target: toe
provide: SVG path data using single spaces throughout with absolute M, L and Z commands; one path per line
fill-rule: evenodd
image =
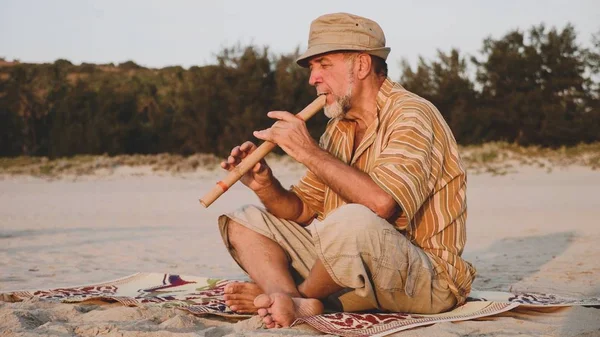
M 225 294 L 224 297 L 225 300 L 234 300 L 238 298 L 237 294 Z
M 234 290 L 233 285 L 236 283 L 228 283 L 230 284 L 226 284 L 224 288 L 224 293 L 227 294 L 232 294 L 233 292 L 233 288 Z
M 254 299 L 254 305 L 259 308 L 267 308 L 271 306 L 273 302 L 273 301 L 270 296 L 269 296 L 265 294 L 261 294 Z
M 255 313 L 257 312 L 257 308 L 251 305 L 245 304 L 239 304 L 241 305 L 236 305 L 237 309 L 236 308 L 236 312 L 241 313 Z
M 275 321 L 274 323 L 272 316 L 268 315 L 263 317 L 263 321 L 267 326 L 271 325 L 275 325 Z
M 244 291 L 244 287 L 245 283 L 243 282 L 233 282 L 225 285 L 224 289 L 224 293 L 231 294 L 241 293 Z

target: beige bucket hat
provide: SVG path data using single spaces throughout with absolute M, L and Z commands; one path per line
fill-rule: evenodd
M 320 16 L 311 23 L 309 35 L 308 48 L 295 62 L 302 67 L 308 67 L 308 59 L 316 55 L 334 51 L 350 50 L 351 51 L 362 51 L 386 60 L 390 52 L 390 48 L 385 46 L 386 42 L 383 31 L 377 23 L 369 19 L 355 15 L 346 13 L 336 13 Z

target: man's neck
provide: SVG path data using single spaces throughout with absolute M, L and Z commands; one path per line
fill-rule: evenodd
M 355 87 L 356 91 L 352 104 L 352 109 L 346 114 L 345 119 L 356 121 L 358 130 L 365 131 L 369 126 L 377 117 L 377 102 L 376 100 L 379 90 L 385 79 L 374 78 L 370 78 L 365 80 L 364 84 Z

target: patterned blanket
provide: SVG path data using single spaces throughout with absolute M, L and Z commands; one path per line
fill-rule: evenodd
M 18 301 L 34 297 L 45 300 L 72 303 L 92 300 L 117 301 L 128 306 L 155 305 L 165 307 L 176 307 L 198 315 L 210 314 L 230 317 L 243 318 L 249 316 L 234 313 L 224 304 L 223 293 L 225 284 L 236 281 L 202 277 L 152 273 L 139 273 L 124 278 L 97 284 L 47 290 L 27 291 L 15 291 L 1 294 L 0 299 L 7 301 Z M 294 325 L 306 323 L 325 333 L 344 336 L 383 336 L 403 330 L 445 321 L 461 321 L 494 315 L 519 307 L 537 308 L 542 307 L 555 307 L 579 305 L 588 306 L 600 306 L 600 298 L 593 298 L 582 300 L 548 294 L 532 293 L 522 293 L 516 294 L 504 292 L 472 291 L 467 303 L 449 312 L 435 315 L 422 315 L 399 313 L 332 313 L 298 319 Z

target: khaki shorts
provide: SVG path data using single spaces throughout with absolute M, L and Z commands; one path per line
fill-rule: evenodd
M 287 254 L 291 266 L 297 274 L 293 275 L 298 285 L 308 275 L 317 258 L 322 261 L 332 279 L 346 290 L 331 296 L 324 302 L 328 310 L 352 312 L 376 309 L 385 311 L 430 314 L 442 312 L 452 309 L 457 303 L 456 297 L 452 294 L 445 279 L 440 275 L 436 274 L 428 256 L 385 220 L 379 217 L 366 207 L 358 204 L 349 204 L 341 207 L 332 213 L 322 222 L 315 221 L 309 226 L 305 228 L 294 222 L 278 218 L 259 207 L 247 206 L 219 218 L 219 228 L 226 246 L 234 259 L 239 262 L 229 242 L 227 224 L 232 220 L 278 243 Z

